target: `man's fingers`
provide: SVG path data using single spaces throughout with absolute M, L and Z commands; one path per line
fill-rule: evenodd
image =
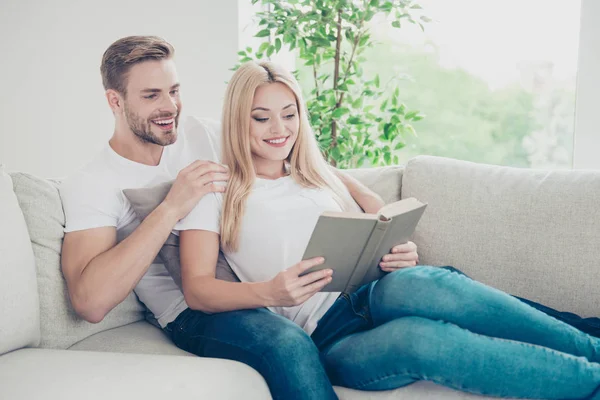
M 192 170 L 188 172 L 188 177 L 193 180 L 199 179 L 199 178 L 212 173 L 216 173 L 229 174 L 229 170 L 221 164 L 210 162 L 211 163 L 206 163 L 198 166 Z
M 188 173 L 193 170 L 203 165 L 207 165 L 213 162 L 209 160 L 195 160 L 195 161 L 191 163 L 187 166 L 181 170 L 181 173 Z

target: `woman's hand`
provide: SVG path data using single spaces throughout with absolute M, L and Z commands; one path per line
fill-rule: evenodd
M 392 272 L 398 269 L 417 265 L 419 258 L 417 252 L 417 245 L 410 241 L 409 242 L 402 244 L 393 247 L 391 253 L 384 256 L 379 264 L 381 269 L 386 272 Z
M 269 289 L 270 306 L 280 306 L 287 307 L 300 305 L 322 289 L 326 285 L 331 282 L 332 269 L 328 269 L 317 271 L 303 276 L 299 276 L 300 274 L 314 266 L 322 264 L 324 260 L 322 257 L 318 257 L 302 261 L 276 275 L 271 281 L 268 281 Z

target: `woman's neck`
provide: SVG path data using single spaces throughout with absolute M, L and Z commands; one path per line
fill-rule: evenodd
M 262 162 L 254 160 L 255 171 L 258 178 L 274 180 L 286 176 L 290 174 L 287 169 L 284 161 L 276 161 Z

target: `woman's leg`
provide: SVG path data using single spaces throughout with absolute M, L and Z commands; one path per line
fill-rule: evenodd
M 374 325 L 376 326 L 397 318 L 408 316 L 415 316 L 448 322 L 478 334 L 539 345 L 562 352 L 585 357 L 590 361 L 596 362 L 600 361 L 600 339 L 586 334 L 533 308 L 502 291 L 490 287 L 457 273 L 440 268 L 422 266 L 399 270 L 387 275 L 377 282 L 372 289 L 369 306 Z
M 319 400 L 324 399 L 338 399 L 323 367 L 318 350 L 309 336 L 297 325 L 285 318 L 266 309 L 241 310 L 237 311 L 209 314 L 188 309 L 167 327 L 175 344 L 182 349 L 200 356 L 228 359 L 245 363 L 259 372 L 268 384 L 272 396 L 274 400 L 303 399 Z
M 387 322 L 370 330 L 352 334 L 341 339 L 322 352 L 327 372 L 333 384 L 363 390 L 388 390 L 407 385 L 418 380 L 429 380 L 462 391 L 493 396 L 556 399 L 595 399 L 600 397 L 596 392 L 600 384 L 600 364 L 591 363 L 583 358 L 529 344 L 479 335 L 449 323 L 417 317 L 404 317 Z

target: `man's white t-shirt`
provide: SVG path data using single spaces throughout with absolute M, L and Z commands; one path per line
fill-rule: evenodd
M 238 252 L 224 251 L 224 255 L 233 270 L 242 282 L 256 282 L 270 280 L 283 270 L 292 266 L 302 260 L 303 254 L 320 214 L 325 211 L 342 211 L 330 192 L 326 190 L 305 188 L 294 181 L 290 175 L 276 180 L 257 179 L 247 200 L 245 212 L 241 223 Z M 301 305 L 292 307 L 272 307 L 271 310 L 295 322 L 310 335 L 316 327 L 319 320 L 337 299 L 340 293 L 331 293 L 319 292 Z M 191 212 L 175 226 L 175 230 L 200 229 L 220 233 L 220 217 L 223 195 L 219 193 L 206 195 Z
M 60 193 L 66 217 L 65 233 L 101 227 L 116 227 L 119 242 L 129 235 L 140 223 L 131 205 L 123 193 L 123 189 L 147 187 L 175 179 L 179 171 L 197 159 L 218 161 L 220 153 L 220 124 L 215 121 L 188 117 L 181 119 L 176 142 L 164 147 L 159 166 L 150 166 L 135 162 L 120 156 L 108 145 L 92 160 L 63 182 L 60 187 Z M 154 315 L 163 328 L 188 307 L 182 293 L 160 260 L 155 260 L 134 290 L 138 297 Z

